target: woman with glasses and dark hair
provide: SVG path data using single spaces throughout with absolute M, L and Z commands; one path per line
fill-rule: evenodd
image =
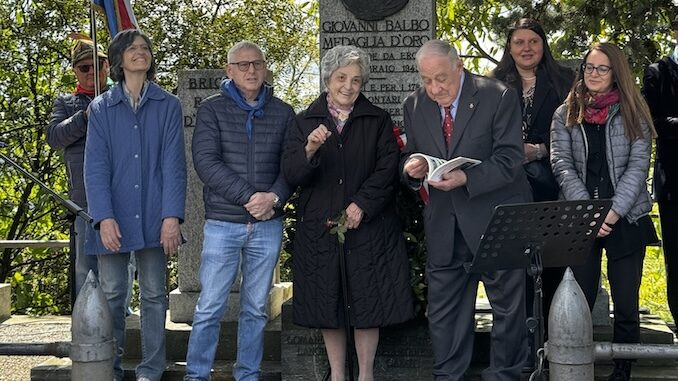
M 412 318 L 414 313 L 413 295 L 409 281 L 409 266 L 403 237 L 395 210 L 395 196 L 398 183 L 399 150 L 393 132 L 393 125 L 389 114 L 372 104 L 360 91 L 369 78 L 369 55 L 355 46 L 336 46 L 326 52 L 321 61 L 322 80 L 326 89 L 308 108 L 297 116 L 295 127 L 289 133 L 283 157 L 283 170 L 288 183 L 294 187 L 300 186 L 293 260 L 294 294 L 294 322 L 299 325 L 321 329 L 330 364 L 332 381 L 344 381 L 347 343 L 345 333 L 354 327 L 355 347 L 359 364 L 359 380 L 372 381 L 374 360 L 379 338 L 379 327 L 400 323 Z M 345 232 L 343 245 L 338 244 L 339 235 L 330 233 L 329 220 L 341 223 Z M 344 317 L 344 296 L 348 299 L 350 307 L 349 322 Z M 340 262 L 345 257 L 346 280 L 340 276 Z M 338 253 L 343 247 L 344 255 Z
M 91 103 L 85 151 L 85 184 L 89 213 L 94 220 L 86 244 L 87 255 L 98 255 L 100 282 L 109 304 L 113 322 L 113 332 L 117 347 L 114 368 L 114 380 L 121 381 L 124 374 L 121 365 L 121 356 L 125 341 L 125 322 L 127 303 L 129 253 L 134 251 L 140 289 L 142 362 L 136 367 L 136 380 L 141 381 L 157 381 L 161 379 L 165 366 L 165 320 L 167 305 L 166 275 L 167 257 L 176 253 L 181 241 L 179 224 L 184 220 L 186 177 L 181 107 L 179 100 L 152 82 L 155 70 L 151 43 L 147 36 L 137 30 L 127 30 L 119 33 L 110 44 L 108 54 L 111 65 L 111 78 L 118 82 L 107 92 L 98 97 Z
M 655 133 L 649 109 L 636 86 L 627 59 L 619 47 L 609 43 L 599 43 L 592 46 L 585 56 L 579 73 L 565 103 L 556 110 L 551 129 L 551 163 L 565 200 L 600 199 L 612 199 L 612 206 L 598 232 L 596 243 L 586 262 L 573 268 L 574 274 L 586 297 L 589 306 L 592 310 L 599 286 L 602 250 L 606 249 L 607 271 L 614 308 L 613 343 L 638 343 L 640 336 L 638 297 L 646 246 L 657 241 L 653 224 L 648 214 L 652 206 L 646 183 L 650 163 L 651 145 Z M 615 367 L 609 381 L 630 380 L 631 360 L 615 360 Z
M 504 53 L 496 68 L 492 71 L 491 75 L 513 87 L 521 94 L 525 167 L 533 192 L 533 201 L 549 201 L 556 200 L 558 196 L 558 186 L 553 177 L 548 159 L 549 147 L 549 132 L 553 113 L 566 97 L 574 78 L 574 73 L 569 69 L 557 63 L 552 56 L 543 28 L 537 21 L 527 18 L 522 18 L 513 23 L 508 32 Z

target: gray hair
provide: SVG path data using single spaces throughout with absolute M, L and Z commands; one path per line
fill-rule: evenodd
M 266 60 L 265 55 L 261 49 L 258 45 L 250 41 L 242 40 L 234 45 L 228 52 L 227 57 L 229 63 L 233 63 L 234 56 L 241 50 L 255 50 L 260 53 L 264 61 Z
M 350 45 L 346 46 L 339 45 L 327 51 L 321 61 L 321 69 L 322 81 L 325 86 L 326 87 L 332 74 L 336 70 L 341 67 L 347 66 L 353 64 L 357 64 L 360 69 L 363 86 L 369 79 L 369 68 L 370 62 L 369 55 L 363 50 L 355 46 Z
M 455 47 L 450 44 L 446 41 L 440 40 L 430 40 L 425 42 L 417 52 L 415 56 L 415 61 L 418 68 L 420 63 L 424 56 L 429 56 L 433 55 L 438 56 L 447 56 L 452 64 L 459 60 L 459 56 Z

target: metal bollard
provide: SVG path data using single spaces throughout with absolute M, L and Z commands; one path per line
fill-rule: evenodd
M 71 381 L 100 380 L 113 380 L 113 365 L 115 357 L 115 343 L 112 333 L 112 320 L 107 300 L 93 272 L 90 270 L 86 280 L 76 299 L 72 314 L 72 339 L 70 357 L 72 361 L 71 376 Z
M 593 333 L 591 315 L 583 292 L 574 278 L 572 270 L 568 268 L 555 294 L 549 316 L 548 336 L 549 338 L 546 344 L 546 353 L 550 368 L 549 372 L 551 381 L 594 381 L 594 364 Z

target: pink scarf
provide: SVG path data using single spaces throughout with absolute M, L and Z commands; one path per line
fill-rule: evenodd
M 617 88 L 607 93 L 595 95 L 587 95 L 588 100 L 586 105 L 584 118 L 586 122 L 593 124 L 605 124 L 607 120 L 609 106 L 619 102 L 619 92 Z
M 338 132 L 341 133 L 346 122 L 349 116 L 353 109 L 353 106 L 349 109 L 344 109 L 340 108 L 331 102 L 329 95 L 328 94 L 327 99 L 328 110 L 333 118 L 334 118 Z

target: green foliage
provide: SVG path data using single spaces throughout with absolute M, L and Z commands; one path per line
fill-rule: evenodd
M 330 227 L 330 234 L 337 235 L 337 239 L 340 244 L 344 244 L 345 240 L 345 234 L 347 231 L 346 223 L 347 221 L 347 214 L 345 210 L 342 210 L 341 214 L 333 220 L 328 220 L 327 223 L 328 227 Z
M 646 253 L 643 265 L 643 276 L 641 286 L 639 292 L 639 303 L 642 309 L 646 309 L 653 314 L 668 322 L 673 321 L 673 318 L 667 304 L 666 285 L 666 275 L 664 257 L 662 249 L 656 246 L 651 246 L 646 249 Z M 651 213 L 656 232 L 660 235 L 661 231 L 659 222 L 658 207 L 656 203 Z M 602 266 L 603 272 L 602 281 L 607 290 L 610 290 L 607 275 L 607 263 L 604 257 Z
M 465 60 L 471 68 L 493 67 L 503 53 L 507 28 L 512 22 L 522 17 L 530 17 L 540 21 L 547 33 L 551 49 L 557 59 L 581 59 L 590 45 L 597 41 L 609 41 L 617 44 L 625 51 L 636 74 L 641 76 L 644 66 L 656 60 L 671 49 L 674 41 L 668 25 L 678 10 L 678 6 L 670 0 L 638 1 L 612 0 L 595 2 L 578 0 L 553 1 L 545 0 L 538 1 L 518 0 L 507 1 L 449 0 L 438 0 L 438 35 L 455 43 L 463 55 L 470 57 Z
M 427 286 L 425 282 L 426 245 L 423 220 L 422 219 L 423 203 L 418 194 L 412 191 L 405 186 L 401 186 L 397 195 L 397 211 L 402 224 L 410 265 L 410 280 L 418 305 L 418 311 L 421 313 L 426 310 L 427 298 Z
M 74 78 L 65 71 L 68 48 L 64 37 L 67 31 L 76 29 L 78 14 L 75 7 L 55 1 L 47 1 L 38 3 L 14 1 L 0 4 L 0 89 L 0 131 L 2 138 L 9 146 L 0 152 L 61 194 L 66 194 L 66 181 L 63 167 L 56 153 L 45 144 L 44 129 L 48 122 L 54 97 L 64 88 L 73 89 Z M 0 237 L 7 240 L 30 239 L 67 239 L 65 215 L 48 194 L 5 162 L 0 174 Z M 41 250 L 4 249 L 0 254 L 0 280 L 10 279 L 14 289 L 14 308 L 16 312 L 41 314 L 58 312 L 67 295 L 64 268 L 58 265 L 67 259 L 66 253 Z
M 269 69 L 272 73 L 276 94 L 297 108 L 305 106 L 315 95 L 316 81 L 310 72 L 319 55 L 316 32 L 314 7 L 310 3 L 298 4 L 292 0 L 274 1 L 262 0 L 210 1 L 194 2 L 190 0 L 137 0 L 134 5 L 141 28 L 149 34 L 154 44 L 156 59 L 159 64 L 159 81 L 169 89 L 176 87 L 176 74 L 178 70 L 200 68 L 223 68 L 227 60 L 228 49 L 237 42 L 244 39 L 257 43 L 266 55 Z

